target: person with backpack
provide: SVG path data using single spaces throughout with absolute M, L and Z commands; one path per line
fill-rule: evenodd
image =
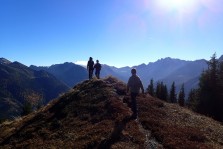
M 144 94 L 144 90 L 143 85 L 140 79 L 136 74 L 136 70 L 134 67 L 131 71 L 132 75 L 129 79 L 127 85 L 127 93 L 128 93 L 130 89 L 131 101 L 131 109 L 133 113 L 132 116 L 133 119 L 137 119 L 138 113 L 137 107 L 137 103 L 136 98 L 140 91 L 141 88 L 143 94 Z
M 96 64 L 94 65 L 95 73 L 96 76 L 99 80 L 100 78 L 101 64 L 100 65 L 99 60 L 96 60 Z
M 92 79 L 94 67 L 94 62 L 92 57 L 90 57 L 88 63 L 87 64 L 87 68 L 89 75 L 89 80 Z

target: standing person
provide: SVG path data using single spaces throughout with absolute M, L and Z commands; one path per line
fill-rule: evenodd
M 132 107 L 131 108 L 133 113 L 132 116 L 133 119 L 137 119 L 138 113 L 137 107 L 137 103 L 136 98 L 139 93 L 140 89 L 141 88 L 143 95 L 144 93 L 144 89 L 142 83 L 140 79 L 136 74 L 136 70 L 134 67 L 131 71 L 132 75 L 129 79 L 128 81 L 127 88 L 127 93 L 128 93 L 130 89 L 131 97 L 131 103 Z
M 89 80 L 92 79 L 93 72 L 94 68 L 94 62 L 92 57 L 90 57 L 87 65 L 87 69 L 89 73 Z
M 98 79 L 100 79 L 100 75 L 101 65 L 99 62 L 99 60 L 96 60 L 96 64 L 94 65 L 95 71 L 96 69 L 95 74 Z

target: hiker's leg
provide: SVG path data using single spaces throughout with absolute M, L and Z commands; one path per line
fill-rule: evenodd
M 98 71 L 98 79 L 100 79 L 100 71 Z
M 100 72 L 98 71 L 96 71 L 95 74 L 98 79 L 99 79 L 99 76 Z
M 89 70 L 89 81 L 91 78 L 91 70 Z
M 93 70 L 89 70 L 89 79 L 92 79 L 93 74 Z

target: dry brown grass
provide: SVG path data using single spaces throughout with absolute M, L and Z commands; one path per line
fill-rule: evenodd
M 140 121 L 145 129 L 151 130 L 154 137 L 163 144 L 164 148 L 176 148 L 183 149 L 194 148 L 192 149 L 199 148 L 209 149 L 212 148 L 217 148 L 215 149 L 223 148 L 223 126 L 219 123 L 210 118 L 197 114 L 187 109 L 174 104 L 166 103 L 158 99 L 155 99 L 149 96 L 145 98 L 143 97 L 139 98 L 140 117 Z
M 6 122 L 0 125 L 0 148 L 44 148 L 48 149 L 73 148 L 112 148 L 116 149 L 135 148 L 144 148 L 147 133 L 151 131 L 151 138 L 159 141 L 163 148 L 217 148 L 223 148 L 223 126 L 219 123 L 211 119 L 194 113 L 186 109 L 173 104 L 169 104 L 153 98 L 148 95 L 138 97 L 139 117 L 139 122 L 130 119 L 131 112 L 130 107 L 130 97 L 125 95 L 126 85 L 114 78 L 110 77 L 102 80 L 95 79 L 78 84 L 73 90 L 65 94 L 58 99 L 53 101 L 36 112 L 11 122 Z
M 103 148 L 107 147 L 114 148 L 123 148 L 128 145 L 131 148 L 139 148 L 144 141 L 144 137 L 142 133 L 138 131 L 138 124 L 127 118 L 132 114 L 128 107 L 124 105 L 120 99 L 120 95 L 124 94 L 126 88 L 124 84 L 112 78 L 108 78 L 103 80 L 96 80 L 86 81 L 78 85 L 70 92 L 64 95 L 57 100 L 53 101 L 35 113 L 33 113 L 19 120 L 2 124 L 0 127 L 0 144 L 1 148 Z

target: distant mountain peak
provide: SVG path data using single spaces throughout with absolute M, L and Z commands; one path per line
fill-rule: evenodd
M 182 60 L 177 58 L 165 57 L 167 58 L 162 58 L 157 61 L 174 61 L 172 60 L 177 61 L 184 61 L 186 60 Z
M 12 62 L 4 58 L 0 58 L 0 64 L 8 64 L 12 63 Z
M 144 67 L 148 66 L 144 63 L 141 64 L 136 66 L 133 66 L 133 68 L 136 67 Z
M 219 61 L 223 61 L 223 54 L 219 59 Z

